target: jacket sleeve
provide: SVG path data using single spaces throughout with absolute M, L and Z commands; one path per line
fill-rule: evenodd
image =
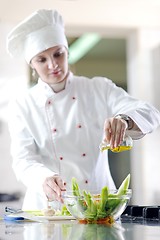
M 135 98 L 129 95 L 125 90 L 121 88 L 116 86 L 113 82 L 107 79 L 105 79 L 105 81 L 108 86 L 106 87 L 108 92 L 106 101 L 109 109 L 110 109 L 110 113 L 109 115 L 113 117 L 114 116 L 120 114 L 124 114 L 129 116 L 135 123 L 141 131 L 134 131 L 130 130 L 129 132 L 130 136 L 134 139 L 137 139 L 144 136 L 145 135 L 154 131 L 160 124 L 160 113 L 154 106 L 149 103 Z
M 11 153 L 13 160 L 12 166 L 18 180 L 22 182 L 26 187 L 38 188 L 42 188 L 42 184 L 46 177 L 52 176 L 58 173 L 52 171 L 44 165 L 41 156 L 38 152 L 37 146 L 36 145 L 34 139 L 29 130 L 26 126 L 24 117 L 20 108 L 19 107 L 18 103 L 15 101 L 11 101 L 8 108 L 9 112 L 9 121 L 8 119 L 9 130 L 11 138 Z

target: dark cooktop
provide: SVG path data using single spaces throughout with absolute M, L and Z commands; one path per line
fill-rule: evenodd
M 155 222 L 159 223 L 160 221 L 160 206 L 143 206 L 133 205 L 129 205 L 125 210 L 121 216 L 121 220 L 124 222 Z

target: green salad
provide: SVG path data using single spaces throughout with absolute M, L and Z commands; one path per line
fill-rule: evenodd
M 119 188 L 114 192 L 110 191 L 107 186 L 104 186 L 99 194 L 93 194 L 90 192 L 85 190 L 81 190 L 76 179 L 77 178 L 72 178 L 72 197 L 71 195 L 67 195 L 64 199 L 65 204 L 63 207 L 63 211 L 65 214 L 71 214 L 77 218 L 83 220 L 87 220 L 87 222 L 94 222 L 102 220 L 106 220 L 113 222 L 124 210 L 130 198 L 130 194 L 128 197 L 128 190 L 130 182 L 130 174 L 128 174 L 128 175 L 121 184 Z

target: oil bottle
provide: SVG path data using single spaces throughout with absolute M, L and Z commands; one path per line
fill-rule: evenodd
M 128 135 L 127 134 L 124 138 L 124 139 L 121 145 L 120 145 L 115 148 L 112 148 L 111 149 L 110 144 L 108 144 L 104 141 L 103 140 L 99 147 L 101 152 L 103 152 L 105 150 L 111 150 L 112 152 L 116 152 L 116 153 L 132 149 L 133 145 L 133 141 L 131 137 Z

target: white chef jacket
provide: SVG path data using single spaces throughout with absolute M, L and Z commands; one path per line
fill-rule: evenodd
M 79 184 L 80 188 L 92 190 L 101 188 L 106 184 L 110 189 L 115 187 L 109 168 L 107 150 L 100 154 L 99 145 L 103 137 L 103 128 L 105 119 L 112 117 L 118 114 L 125 114 L 131 117 L 143 132 L 136 132 L 130 131 L 130 136 L 135 139 L 153 131 L 160 123 L 160 114 L 155 108 L 147 103 L 137 100 L 130 96 L 122 89 L 116 86 L 111 80 L 101 77 L 95 77 L 91 79 L 80 76 L 75 76 L 70 73 L 64 90 L 58 93 L 53 92 L 49 85 L 39 79 L 38 84 L 29 89 L 10 104 L 10 114 L 9 127 L 12 141 L 11 150 L 13 158 L 13 168 L 18 179 L 24 183 L 27 189 L 24 201 L 23 209 L 41 209 L 46 207 L 46 198 L 42 189 L 42 184 L 45 178 L 54 174 L 60 175 L 66 184 L 67 190 L 71 189 L 71 181 L 72 177 L 76 178 Z

